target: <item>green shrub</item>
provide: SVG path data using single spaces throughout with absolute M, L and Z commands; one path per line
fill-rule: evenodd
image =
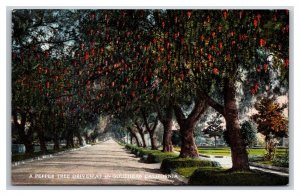
M 255 171 L 233 172 L 221 170 L 217 170 L 213 168 L 201 168 L 196 170 L 191 176 L 189 180 L 189 184 L 191 185 L 222 186 L 268 186 L 283 185 L 287 185 L 289 181 L 288 177 L 281 176 L 274 174 L 266 173 Z
M 147 162 L 150 163 L 159 163 L 163 161 L 165 159 L 169 158 L 178 157 L 178 154 L 170 152 L 166 152 L 157 151 L 153 152 L 149 154 L 148 155 Z
M 168 158 L 176 157 L 179 155 L 175 153 L 168 153 L 162 152 L 159 150 L 153 150 L 141 148 L 133 145 L 128 144 L 124 146 L 126 147 L 125 148 L 131 151 L 131 153 L 132 153 L 140 157 L 145 157 L 147 162 L 150 163 L 158 163 L 162 162 L 163 159 Z
M 162 162 L 161 168 L 160 168 L 163 173 L 170 173 L 172 170 L 176 170 L 178 168 L 197 167 L 220 167 L 220 165 L 218 162 L 206 160 L 197 159 L 189 158 L 167 158 L 169 159 L 164 159 Z
M 274 159 L 272 161 L 272 165 L 275 166 L 280 167 L 284 167 L 288 168 L 289 166 L 289 154 L 287 153 L 283 155 L 276 155 Z

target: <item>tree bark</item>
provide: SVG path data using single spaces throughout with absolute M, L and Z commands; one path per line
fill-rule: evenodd
M 138 147 L 142 146 L 141 145 L 141 142 L 139 140 L 137 135 L 135 131 L 132 131 L 134 130 L 130 127 L 127 127 L 127 130 L 131 133 L 131 137 L 132 135 L 135 140 Z M 132 138 L 131 139 L 132 141 Z
M 39 138 L 40 150 L 43 152 L 47 152 L 47 149 L 44 135 L 44 131 L 40 129 L 42 128 L 41 127 L 37 127 L 37 131 L 38 137 Z
M 60 148 L 60 144 L 58 135 L 55 133 L 54 140 L 54 145 L 53 150 L 59 150 Z
M 133 135 L 134 134 L 130 133 L 130 144 L 133 144 Z
M 226 128 L 228 132 L 229 141 L 231 150 L 232 162 L 233 166 L 232 166 L 231 170 L 249 170 L 249 164 L 248 157 L 244 140 L 242 136 L 241 131 L 238 114 L 238 110 L 236 96 L 236 89 L 233 81 L 228 78 L 224 80 L 224 106 L 220 104 L 215 101 L 210 97 L 207 94 L 206 97 L 208 104 L 221 114 L 224 116 L 226 124 Z
M 142 111 L 142 114 L 146 129 L 148 132 L 150 137 L 151 145 L 151 149 L 153 150 L 157 150 L 158 148 L 157 141 L 156 128 L 158 124 L 158 119 L 156 118 L 152 127 L 151 128 L 147 119 L 147 116 L 145 111 Z
M 173 132 L 172 127 L 173 109 L 172 103 L 170 101 L 168 105 L 162 113 L 161 109 L 157 103 L 156 105 L 156 109 L 158 116 L 159 121 L 163 124 L 163 150 L 161 151 L 166 152 L 171 152 L 173 151 L 172 136 Z
M 182 140 L 181 148 L 180 157 L 184 158 L 191 157 L 198 157 L 198 150 L 196 144 L 195 145 L 194 132 L 195 126 L 197 122 L 200 118 L 201 116 L 206 110 L 208 106 L 207 102 L 200 93 L 197 93 L 197 97 L 195 101 L 195 105 L 193 109 L 190 114 L 186 118 L 185 116 L 181 109 L 179 105 L 174 105 L 175 116 L 180 127 L 180 129 Z
M 74 142 L 73 138 L 74 138 L 72 130 L 68 129 L 67 132 L 67 139 L 66 137 L 67 142 L 66 147 L 69 148 L 74 148 Z
M 171 152 L 173 151 L 172 136 L 173 132 L 172 127 L 172 119 L 167 119 L 163 120 L 163 126 L 164 130 L 163 135 L 163 152 Z
M 143 148 L 146 148 L 147 146 L 144 133 L 142 129 L 140 132 L 139 130 L 139 132 L 141 136 Z
M 214 140 L 215 148 L 217 147 L 217 140 L 216 136 L 214 136 Z
M 151 132 L 150 134 L 149 132 L 151 144 L 151 149 L 153 150 L 157 150 L 158 148 L 157 141 L 157 137 L 155 132 Z
M 228 131 L 229 140 L 231 149 L 232 163 L 233 163 L 232 170 L 250 170 L 249 166 L 248 157 L 244 140 L 242 136 L 238 114 L 238 110 L 236 96 L 236 91 L 235 87 L 234 82 L 229 80 L 230 79 L 226 79 L 224 85 L 224 100 L 225 112 L 226 128 Z
M 79 130 L 76 131 L 76 136 L 79 142 L 79 145 L 82 146 L 83 146 L 83 140 L 80 134 Z
M 135 122 L 136 128 L 137 128 L 142 140 L 143 149 L 144 148 L 148 147 L 147 146 L 146 142 L 143 128 L 141 127 L 137 121 Z
M 42 111 L 40 114 L 37 114 L 41 117 L 39 118 L 35 118 L 35 122 L 34 125 L 33 125 L 37 133 L 39 139 L 40 149 L 43 153 L 47 152 L 47 150 L 45 138 L 44 132 L 45 128 L 43 127 L 45 127 L 45 123 L 42 122 L 45 122 L 45 116 Z M 39 121 L 41 122 L 38 122 Z
M 194 129 L 195 125 L 193 124 L 187 124 L 185 125 L 181 125 L 180 127 L 180 131 L 182 136 L 181 140 L 182 142 L 180 154 L 180 157 L 184 158 L 191 157 L 197 157 L 199 156 L 197 147 L 195 143 L 194 134 Z

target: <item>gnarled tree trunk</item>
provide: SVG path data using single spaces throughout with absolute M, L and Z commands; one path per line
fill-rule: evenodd
M 136 120 L 135 124 L 138 131 L 141 137 L 142 141 L 143 148 L 146 148 L 147 146 L 145 138 L 144 130 L 138 122 Z
M 247 155 L 246 146 L 244 140 L 242 136 L 240 124 L 238 114 L 238 110 L 236 96 L 236 90 L 233 82 L 232 82 L 228 79 L 229 80 L 225 80 L 224 93 L 225 93 L 224 100 L 225 112 L 226 128 L 228 131 L 229 140 L 231 149 L 232 163 L 233 163 L 232 170 L 249 170 L 248 153 Z
M 180 157 L 186 158 L 187 157 L 198 157 L 198 151 L 197 147 L 195 143 L 194 134 L 194 129 L 195 125 L 193 124 L 186 124 L 180 126 L 181 138 L 181 142 L 182 140 L 181 146 Z
M 197 122 L 200 118 L 201 116 L 206 110 L 208 106 L 206 101 L 207 100 L 203 99 L 202 95 L 198 93 L 195 105 L 192 111 L 189 115 L 190 116 L 186 117 L 181 109 L 179 105 L 174 105 L 174 109 L 176 118 L 179 125 L 182 139 L 180 157 L 186 158 L 187 157 L 198 157 L 198 150 L 196 144 L 195 145 L 194 132 L 195 126 Z
M 156 109 L 158 116 L 159 121 L 163 124 L 163 150 L 161 151 L 166 152 L 171 152 L 173 151 L 172 136 L 173 132 L 172 127 L 173 109 L 172 103 L 170 101 L 168 105 L 163 112 L 157 103 L 156 105 Z
M 163 152 L 171 152 L 173 151 L 172 136 L 173 132 L 172 127 L 172 119 L 165 119 L 160 121 L 164 122 L 163 123 L 164 132 L 163 133 Z
M 249 170 L 249 164 L 248 157 L 244 140 L 242 136 L 238 114 L 238 110 L 236 96 L 236 89 L 233 81 L 231 81 L 229 77 L 224 80 L 224 106 L 218 103 L 211 98 L 207 95 L 205 95 L 209 105 L 217 111 L 224 116 L 226 124 L 226 128 L 228 132 L 229 141 L 231 150 L 232 162 L 233 166 L 232 166 L 231 170 Z
M 134 138 L 138 147 L 142 146 L 142 145 L 139 139 L 138 138 L 138 137 L 135 131 L 132 131 L 134 130 L 130 127 L 127 127 L 127 130 L 131 133 L 131 137 L 132 135 L 131 140 L 132 143 L 132 137 Z
M 133 144 L 133 135 L 134 134 L 130 133 L 130 144 Z
M 157 150 L 158 148 L 157 141 L 157 137 L 155 132 L 150 132 L 149 135 L 150 135 L 151 149 L 153 150 Z
M 154 123 L 151 128 L 147 119 L 147 115 L 145 111 L 142 111 L 142 114 L 146 129 L 148 131 L 150 138 L 151 144 L 151 148 L 152 150 L 156 150 L 158 149 L 157 142 L 156 128 L 158 124 L 158 119 L 156 118 L 153 123 Z
M 37 128 L 37 132 L 39 140 L 40 148 L 41 151 L 43 152 L 47 152 L 47 149 L 44 135 L 44 131 L 40 129 L 42 128 L 38 127 Z
M 79 142 L 79 145 L 82 146 L 83 146 L 83 140 L 79 132 L 80 131 L 76 131 L 76 136 Z

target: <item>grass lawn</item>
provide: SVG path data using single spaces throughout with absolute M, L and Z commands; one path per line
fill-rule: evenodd
M 199 155 L 200 154 L 208 155 L 217 156 L 230 156 L 231 153 L 230 148 L 198 148 Z
M 230 156 L 231 154 L 230 148 L 198 148 L 199 155 L 200 154 L 216 156 Z M 247 150 L 250 157 L 251 156 L 263 156 L 267 153 L 265 149 L 263 148 L 251 148 Z M 276 155 L 281 155 L 285 154 L 287 149 L 285 148 L 278 148 L 276 151 Z M 180 147 L 178 150 L 180 151 Z

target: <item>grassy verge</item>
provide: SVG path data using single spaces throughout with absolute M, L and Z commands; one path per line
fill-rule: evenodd
M 194 172 L 194 171 L 198 169 L 198 167 L 188 167 L 184 168 L 178 168 L 174 171 L 181 175 L 187 178 L 189 178 Z
M 225 170 L 212 168 L 200 168 L 195 170 L 193 174 L 190 176 L 189 183 L 191 185 L 195 185 L 218 186 L 271 186 L 286 185 L 290 182 L 288 177 L 280 176 L 273 174 L 254 171 L 234 172 L 230 172 Z

